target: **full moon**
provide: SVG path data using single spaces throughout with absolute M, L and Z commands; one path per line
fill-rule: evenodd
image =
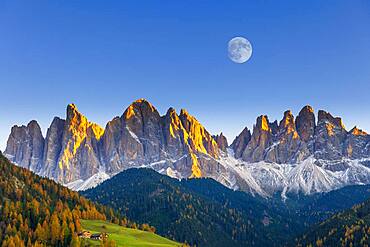
M 229 41 L 228 44 L 228 55 L 231 60 L 236 63 L 244 63 L 249 60 L 252 54 L 252 46 L 251 44 L 246 38 L 242 37 L 235 37 Z

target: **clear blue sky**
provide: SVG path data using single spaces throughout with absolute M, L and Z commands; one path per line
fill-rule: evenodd
M 145 98 L 152 102 L 163 115 L 171 105 L 177 109 L 184 108 L 194 115 L 213 133 L 224 132 L 230 140 L 241 131 L 244 126 L 252 127 L 258 114 L 268 114 L 271 120 L 281 118 L 284 110 L 289 109 L 296 115 L 302 106 L 310 103 L 316 110 L 324 109 L 342 117 L 348 129 L 356 125 L 370 132 L 370 1 L 279 1 L 273 0 L 235 1 L 163 0 L 153 1 L 28 1 L 2 0 L 0 4 L 0 149 L 4 149 L 11 126 L 15 124 L 27 124 L 30 119 L 37 119 L 45 132 L 54 116 L 64 117 L 66 105 L 73 101 L 90 120 L 105 126 L 106 122 L 122 112 L 136 98 Z M 234 64 L 227 58 L 227 41 L 240 34 L 251 41 L 254 50 L 251 59 L 245 64 Z

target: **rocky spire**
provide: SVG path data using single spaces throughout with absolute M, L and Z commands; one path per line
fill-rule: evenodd
M 58 166 L 57 164 L 62 147 L 62 139 L 64 131 L 65 121 L 64 119 L 60 119 L 59 117 L 55 117 L 52 122 L 49 128 L 48 128 L 45 140 L 45 144 L 43 158 L 43 163 L 44 167 L 43 171 L 43 175 L 47 176 L 52 177 L 55 171 L 57 170 Z
M 366 136 L 369 134 L 361 129 L 357 128 L 357 126 L 356 126 L 350 130 L 349 133 L 350 134 L 356 136 Z
M 189 135 L 189 145 L 191 146 L 192 150 L 198 152 L 202 153 L 207 154 L 215 158 L 219 157 L 218 146 L 217 144 L 208 131 L 203 127 L 197 119 L 189 114 L 185 109 L 181 109 L 179 117 L 182 123 L 183 127 Z
M 161 119 L 157 110 L 145 99 L 139 99 L 129 105 L 121 117 L 116 117 L 107 124 L 101 143 L 101 158 L 108 173 L 116 173 L 130 167 L 129 163 L 133 166 L 136 164 L 143 164 L 146 162 L 155 162 L 152 160 L 158 160 L 163 156 L 163 152 L 161 152 L 160 142 L 164 139 L 161 130 Z M 145 160 L 146 155 L 151 159 Z
M 182 123 L 182 127 L 185 131 L 185 143 L 189 150 L 190 154 L 191 161 L 192 167 L 192 172 L 191 177 L 199 177 L 203 176 L 202 168 L 202 164 L 199 160 L 199 155 L 208 155 L 214 158 L 218 159 L 219 155 L 219 150 L 218 146 L 216 142 L 210 134 L 200 123 L 197 119 L 188 113 L 185 109 L 181 109 L 179 117 Z
M 365 157 L 370 156 L 370 135 L 369 135 L 364 131 L 360 129 L 355 126 L 354 128 L 350 130 L 346 138 L 344 146 L 344 155 L 349 158 L 361 158 Z
M 219 148 L 224 152 L 226 152 L 226 149 L 228 146 L 227 138 L 224 136 L 222 132 L 218 135 L 214 135 L 213 138 L 216 142 Z
M 181 121 L 175 109 L 171 107 L 172 108 L 169 108 L 165 116 L 163 118 L 162 116 L 163 122 L 163 131 L 165 138 L 165 144 L 170 153 L 183 153 L 186 149 L 187 142 L 188 138 L 188 134 L 184 127 L 183 126 Z
M 4 153 L 7 158 L 21 166 L 36 172 L 41 168 L 42 162 L 43 153 L 44 145 L 44 139 L 42 135 L 41 129 L 38 123 L 34 120 L 29 122 L 27 126 L 13 126 L 7 142 L 7 146 Z
M 314 146 L 315 152 L 315 157 L 321 159 L 327 159 L 331 160 L 336 159 L 340 159 L 343 154 L 343 144 L 346 138 L 347 133 L 340 117 L 334 117 L 329 113 L 319 109 L 318 116 L 318 124 L 315 130 L 315 142 Z
M 126 109 L 123 115 L 124 120 L 128 120 L 135 116 L 139 116 L 145 118 L 152 117 L 159 117 L 159 114 L 157 110 L 151 103 L 146 100 L 142 98 L 135 101 Z
M 246 148 L 248 144 L 251 139 L 251 135 L 250 131 L 246 126 L 241 133 L 237 136 L 231 145 L 232 150 L 233 148 L 235 158 L 241 158 L 243 153 Z
M 251 139 L 247 145 L 247 146 L 242 155 L 243 160 L 245 160 L 251 162 L 255 162 L 259 161 L 264 160 L 265 149 L 272 143 L 272 129 L 270 128 L 270 124 L 267 116 L 266 115 L 262 115 L 257 118 L 257 119 L 253 129 L 253 133 L 251 137 Z
M 284 112 L 284 114 L 283 119 L 280 121 L 279 126 L 279 135 L 287 135 L 291 134 L 295 135 L 296 139 L 298 137 L 298 133 L 297 135 L 296 130 L 294 119 L 294 117 L 290 109 Z
M 266 161 L 280 163 L 293 163 L 298 162 L 308 157 L 308 151 L 305 145 L 302 145 L 300 138 L 296 129 L 296 126 L 292 112 L 289 110 L 284 112 L 283 119 L 279 122 L 278 132 L 277 136 L 274 137 L 273 144 L 267 148 L 266 153 Z
M 298 115 L 296 119 L 296 128 L 299 135 L 302 141 L 307 142 L 308 142 L 313 139 L 315 128 L 315 116 L 314 111 L 312 107 L 308 105 L 306 105 L 306 106 L 302 108 Z
M 140 99 L 132 103 L 126 110 L 120 118 L 116 118 L 108 123 L 101 142 L 102 160 L 110 173 L 114 173 L 133 166 L 137 166 L 151 163 L 160 167 L 164 165 L 162 162 L 168 162 L 172 161 L 171 167 L 186 177 L 190 176 L 197 177 L 202 175 L 203 165 L 203 156 L 217 158 L 219 154 L 219 150 L 216 142 L 205 128 L 200 124 L 198 120 L 189 114 L 186 110 L 182 109 L 179 116 L 173 108 L 168 109 L 167 114 L 161 117 L 158 112 L 149 102 L 144 99 Z
M 122 116 L 113 118 L 106 126 L 105 131 L 96 124 L 89 122 L 85 116 L 79 112 L 74 104 L 67 105 L 66 120 L 55 117 L 49 128 L 44 142 L 40 128 L 34 120 L 26 126 L 13 126 L 5 153 L 9 159 L 42 175 L 47 176 L 63 183 L 87 179 L 94 175 L 104 172 L 111 175 L 131 167 L 147 166 L 159 171 L 178 178 L 193 177 L 212 177 L 229 186 L 236 186 L 247 190 L 248 184 L 236 171 L 232 171 L 222 162 L 228 162 L 219 150 L 225 151 L 227 144 L 226 138 L 222 135 L 211 136 L 204 126 L 184 109 L 179 114 L 171 107 L 163 117 L 145 98 L 132 103 L 125 111 Z M 311 107 L 305 106 L 295 120 L 291 111 L 286 111 L 281 121 L 269 122 L 267 116 L 258 117 L 253 128 L 253 135 L 246 127 L 231 145 L 236 157 L 251 162 L 297 163 L 314 155 L 317 162 L 335 160 L 370 158 L 370 137 L 362 130 L 354 128 L 347 133 L 341 119 L 319 110 L 318 123 L 315 127 L 315 116 Z M 263 173 L 263 180 L 267 179 Z
M 318 124 L 323 123 L 328 123 L 335 126 L 336 128 L 340 129 L 345 130 L 345 127 L 343 123 L 341 118 L 339 117 L 334 117 L 328 112 L 321 110 L 319 110 L 318 113 Z
M 58 144 L 54 144 L 56 147 L 48 147 L 45 157 L 54 156 L 54 152 L 59 149 L 59 143 L 60 143 L 60 151 L 56 168 L 50 169 L 50 170 L 58 181 L 67 182 L 75 180 L 78 177 L 84 179 L 88 178 L 97 172 L 99 168 L 99 153 L 97 149 L 97 143 L 105 131 L 98 125 L 88 121 L 86 117 L 78 111 L 77 107 L 73 104 L 68 104 L 66 112 L 66 119 L 64 123 L 61 140 Z M 63 122 L 55 118 L 55 126 L 49 130 L 56 133 L 50 133 L 51 138 L 60 138 L 60 127 Z

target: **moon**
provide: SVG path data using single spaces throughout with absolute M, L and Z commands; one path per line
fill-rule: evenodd
M 234 62 L 239 64 L 244 63 L 249 60 L 252 54 L 252 47 L 251 43 L 245 38 L 243 37 L 233 37 L 228 43 L 228 55 L 230 59 Z

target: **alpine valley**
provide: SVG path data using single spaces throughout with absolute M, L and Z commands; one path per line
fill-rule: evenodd
M 11 161 L 38 174 L 52 179 L 74 190 L 85 190 L 94 187 L 118 173 L 127 169 L 143 167 L 153 169 L 158 172 L 178 179 L 206 177 L 211 178 L 234 190 L 240 190 L 266 198 L 278 195 L 284 198 L 298 194 L 311 194 L 319 192 L 326 192 L 350 185 L 370 184 L 370 135 L 356 127 L 347 131 L 340 117 L 334 117 L 329 113 L 319 109 L 317 116 L 309 105 L 304 107 L 295 118 L 291 111 L 285 111 L 281 120 L 271 122 L 265 114 L 258 117 L 252 131 L 245 127 L 229 146 L 224 134 L 213 135 L 193 116 L 183 109 L 178 114 L 173 108 L 169 108 L 166 114 L 161 116 L 155 107 L 144 99 L 139 99 L 131 104 L 120 117 L 116 117 L 107 123 L 104 129 L 83 116 L 74 104 L 68 105 L 66 119 L 54 118 L 44 138 L 38 124 L 34 119 L 25 126 L 14 126 L 11 131 L 4 154 Z
M 54 118 L 44 137 L 37 121 L 33 120 L 26 125 L 12 127 L 4 154 L 7 159 L 37 178 L 46 177 L 77 191 L 104 209 L 107 216 L 106 209 L 135 223 L 121 224 L 133 228 L 152 229 L 165 238 L 149 233 L 140 241 L 161 242 L 174 246 L 182 245 L 199 246 L 291 246 L 312 244 L 318 246 L 356 245 L 367 246 L 370 242 L 368 236 L 370 221 L 367 217 L 367 200 L 370 196 L 370 135 L 356 127 L 348 131 L 340 119 L 320 109 L 316 116 L 311 106 L 304 106 L 295 118 L 291 111 L 285 111 L 281 120 L 271 122 L 265 114 L 258 117 L 252 131 L 245 127 L 230 145 L 223 134 L 213 135 L 193 116 L 183 109 L 178 113 L 171 107 L 162 117 L 155 107 L 143 98 L 131 104 L 120 117 L 116 117 L 107 123 L 104 129 L 83 116 L 74 104 L 67 105 L 66 119 Z M 96 225 L 103 224 L 105 229 L 109 228 L 119 247 L 128 243 L 116 231 L 133 231 L 96 218 L 81 217 L 84 229 L 102 229 Z M 5 244 L 17 235 L 7 230 L 2 230 Z M 28 236 L 29 240 L 23 242 L 39 243 L 37 236 Z M 3 158 L 4 168 L 15 167 Z M 74 232 L 63 246 L 67 245 L 78 232 Z M 102 217 L 113 222 L 121 222 L 111 217 Z M 134 236 L 134 247 L 139 243 Z M 3 224 L 3 229 L 11 229 Z M 19 239 L 27 239 L 21 234 Z M 3 180 L 7 181 L 5 174 Z

